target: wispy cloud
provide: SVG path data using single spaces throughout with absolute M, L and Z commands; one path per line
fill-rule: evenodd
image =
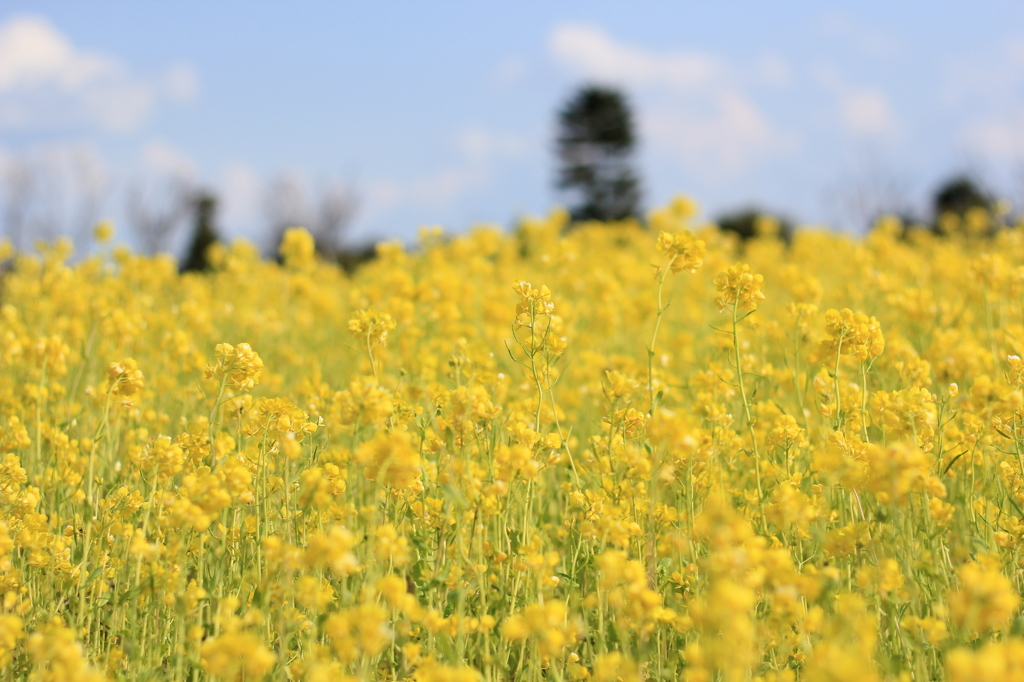
M 557 60 L 588 77 L 602 81 L 626 85 L 660 85 L 686 90 L 708 85 L 724 72 L 724 65 L 717 59 L 702 52 L 682 50 L 659 54 L 617 41 L 600 27 L 575 24 L 565 24 L 555 28 L 550 37 L 550 50 Z
M 962 126 L 959 138 L 963 151 L 997 161 L 1024 162 L 1024 102 L 1020 95 L 1024 90 L 1024 38 L 1018 37 L 987 45 L 956 61 L 951 60 L 946 64 L 943 97 L 947 107 L 969 112 Z
M 750 83 L 742 76 L 743 71 L 719 56 L 696 50 L 674 50 L 659 52 L 620 41 L 600 27 L 566 23 L 555 28 L 550 35 L 549 50 L 556 61 L 585 79 L 626 87 L 636 91 L 644 106 L 639 121 L 643 141 L 658 154 L 668 154 L 689 170 L 729 175 L 744 172 L 761 160 L 773 155 L 789 153 L 798 143 L 797 133 L 779 129 L 759 106 L 749 91 L 751 84 L 777 86 L 787 84 L 791 74 L 788 65 L 781 57 L 763 58 L 749 69 Z
M 497 133 L 478 126 L 473 126 L 463 130 L 459 136 L 458 147 L 466 158 L 481 161 L 488 161 L 498 158 L 512 158 L 520 156 L 526 151 L 527 145 L 522 136 L 502 133 Z
M 78 47 L 43 17 L 19 16 L 0 24 L 0 94 L 4 99 L 4 105 L 0 110 L 0 127 L 10 129 L 48 129 L 74 127 L 96 127 L 106 130 L 121 131 L 135 129 L 148 117 L 158 103 L 166 101 L 187 102 L 197 96 L 198 78 L 193 69 L 185 64 L 170 65 L 164 72 L 144 77 L 133 73 L 123 61 L 108 55 Z
M 818 64 L 813 70 L 816 82 L 834 97 L 836 118 L 846 132 L 862 137 L 876 138 L 883 137 L 894 137 L 900 134 L 902 127 L 887 94 L 879 88 L 852 84 L 835 68 L 827 64 Z
M 382 178 L 369 182 L 360 192 L 361 200 L 360 222 L 373 222 L 393 209 L 404 205 L 433 210 L 449 208 L 470 193 L 484 189 L 492 182 L 496 166 L 503 162 L 522 157 L 530 149 L 530 144 L 523 136 L 495 131 L 474 124 L 463 129 L 455 138 L 455 145 L 460 157 L 454 162 L 415 176 L 402 178 Z
M 183 179 L 192 179 L 197 173 L 197 164 L 188 154 L 166 142 L 161 140 L 153 140 L 144 144 L 140 151 L 140 159 L 143 169 L 148 172 Z
M 980 46 L 966 54 L 962 52 L 948 58 L 944 66 L 943 98 L 947 105 L 981 105 L 992 107 L 1015 97 L 1024 87 L 1024 36 Z
M 710 94 L 713 114 L 706 115 L 684 110 L 655 110 L 641 117 L 642 127 L 654 143 L 673 153 L 688 166 L 722 174 L 741 173 L 759 159 L 772 154 L 788 152 L 796 148 L 799 142 L 795 134 L 778 132 L 747 96 L 735 90 L 721 89 Z
M 967 126 L 962 136 L 962 141 L 969 152 L 982 154 L 987 157 L 1003 161 L 1007 160 L 1021 163 L 1024 159 L 1024 109 L 1018 109 L 1013 112 L 1008 112 L 1005 116 L 980 119 L 973 122 Z
M 887 134 L 893 132 L 897 129 L 896 120 L 888 99 L 884 93 L 877 89 L 864 88 L 851 90 L 842 94 L 840 103 L 843 120 L 849 130 L 856 133 L 870 135 Z

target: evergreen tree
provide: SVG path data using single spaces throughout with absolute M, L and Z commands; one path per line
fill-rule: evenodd
M 721 230 L 734 233 L 744 242 L 754 237 L 774 235 L 788 243 L 792 240 L 793 226 L 789 219 L 752 207 L 732 211 L 723 214 L 715 221 Z
M 217 202 L 216 196 L 207 191 L 198 191 L 194 197 L 192 202 L 194 217 L 194 224 L 192 241 L 181 271 L 201 271 L 209 269 L 207 257 L 208 248 L 219 240 L 214 227 Z
M 997 211 L 997 203 L 993 194 L 969 175 L 963 174 L 949 179 L 937 188 L 932 199 L 933 222 L 930 230 L 940 235 L 963 230 L 974 236 L 992 236 L 1006 225 Z
M 631 164 L 636 140 L 631 112 L 625 96 L 617 90 L 605 87 L 585 86 L 572 97 L 559 114 L 559 131 L 557 139 L 557 151 L 560 164 L 556 187 L 575 193 L 577 201 L 570 208 L 574 221 L 592 220 L 609 221 L 638 216 L 641 193 L 639 177 Z
M 933 198 L 933 209 L 936 219 L 946 212 L 962 215 L 972 208 L 983 208 L 991 211 L 994 202 L 990 193 L 980 187 L 978 183 L 969 176 L 961 175 L 950 179 L 938 188 Z

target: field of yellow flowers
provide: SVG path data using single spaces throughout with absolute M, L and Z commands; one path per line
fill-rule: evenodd
M 415 249 L 382 243 L 377 258 L 350 275 L 314 258 L 312 239 L 299 228 L 285 234 L 280 263 L 263 261 L 247 243 L 212 247 L 212 273 L 180 275 L 170 257 L 143 258 L 117 248 L 74 262 L 63 242 L 29 255 L 5 251 L 0 302 L 0 677 L 38 680 L 286 680 L 547 681 L 1024 680 L 1024 474 L 1024 225 L 993 231 L 984 212 L 944 219 L 945 235 L 908 231 L 889 218 L 862 240 L 805 229 L 787 247 L 763 220 L 763 235 L 745 244 L 693 221 L 693 203 L 680 199 L 650 215 L 650 229 L 588 225 L 564 235 L 565 212 L 525 221 L 514 234 L 483 228 L 449 239 L 428 228 Z

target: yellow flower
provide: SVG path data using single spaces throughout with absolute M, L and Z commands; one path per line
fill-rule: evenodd
M 34 633 L 29 636 L 26 648 L 35 665 L 35 671 L 31 678 L 40 682 L 100 682 L 105 679 L 104 674 L 89 664 L 84 654 L 82 646 L 76 639 L 73 631 L 64 625 L 63 620 L 56 616 L 52 620 L 44 624 Z M 15 622 L 10 622 L 7 626 L 15 626 Z
M 430 661 L 418 667 L 412 678 L 416 682 L 480 682 L 483 678 L 479 672 L 473 668 L 465 665 L 456 666 L 438 663 L 434 661 Z
M 300 605 L 317 613 L 323 613 L 331 603 L 335 601 L 336 597 L 334 589 L 327 581 L 313 576 L 305 575 L 298 578 L 295 587 L 295 599 Z
M 276 656 L 267 648 L 256 634 L 251 632 L 232 632 L 206 640 L 200 648 L 201 661 L 204 669 L 213 677 L 226 680 L 259 680 L 266 676 L 276 663 Z
M 108 365 L 107 371 L 110 394 L 127 398 L 135 395 L 142 389 L 145 383 L 143 374 L 134 359 L 127 358 L 119 362 L 113 362 Z
M 380 432 L 371 440 L 361 444 L 355 451 L 355 458 L 364 468 L 364 475 L 369 479 L 394 488 L 403 489 L 415 488 L 420 484 L 421 468 L 421 460 L 418 450 L 413 444 L 411 436 L 406 431 L 393 431 L 391 432 Z
M 248 343 L 241 343 L 236 346 L 222 342 L 215 347 L 216 364 L 206 367 L 206 378 L 223 379 L 228 389 L 246 391 L 250 390 L 259 383 L 260 378 L 263 367 L 263 361 Z
M 1020 598 L 1009 579 L 1004 576 L 999 569 L 999 561 L 995 558 L 984 558 L 979 562 L 972 561 L 961 565 L 957 570 L 958 586 L 949 592 L 948 599 L 951 620 L 954 624 L 969 631 L 984 633 L 1001 629 L 1017 611 L 1020 604 Z
M 381 345 L 386 346 L 388 334 L 396 329 L 396 322 L 389 314 L 377 312 L 373 310 L 358 310 L 353 313 L 348 323 L 348 331 L 358 339 L 362 339 L 371 346 Z
M 878 319 L 855 312 L 847 308 L 842 310 L 829 309 L 825 316 L 826 332 L 830 337 L 822 342 L 820 353 L 825 364 L 834 364 L 837 355 L 851 355 L 861 362 L 880 356 L 885 348 L 884 339 Z
M 0 668 L 4 668 L 11 663 L 16 645 L 23 638 L 23 621 L 19 616 L 7 614 L 0 615 Z
M 638 682 L 641 678 L 637 671 L 637 664 L 628 658 L 620 652 L 611 652 L 598 655 L 595 660 L 593 667 L 593 682 Z
M 313 237 L 304 227 L 290 227 L 285 230 L 279 249 L 279 253 L 286 267 L 297 270 L 307 270 L 315 264 L 315 243 Z
M 308 538 L 303 560 L 307 567 L 314 568 L 330 568 L 338 577 L 344 577 L 352 574 L 359 570 L 360 566 L 359 562 L 352 550 L 357 543 L 356 536 L 346 528 L 334 525 L 328 528 L 325 532 L 321 531 Z
M 341 660 L 351 663 L 361 656 L 372 657 L 380 653 L 392 641 L 392 633 L 387 624 L 387 614 L 383 608 L 375 604 L 363 604 L 329 616 L 323 627 L 325 634 L 331 639 L 334 652 Z
M 400 535 L 393 524 L 385 524 L 378 527 L 376 531 L 375 553 L 379 560 L 390 562 L 394 568 L 400 568 L 408 564 L 411 558 L 410 544 L 407 538 Z
M 502 624 L 500 630 L 502 638 L 511 641 L 520 641 L 533 636 L 540 654 L 545 658 L 558 655 L 567 647 L 572 645 L 583 628 L 570 614 L 566 604 L 560 601 L 548 601 L 543 604 L 532 604 L 525 607 L 522 612 L 511 615 Z
M 690 232 L 686 231 L 678 233 L 661 232 L 657 241 L 657 249 L 669 257 L 671 272 L 676 273 L 683 271 L 694 273 L 700 268 L 706 255 L 706 246 L 704 241 L 694 238 Z
M 977 649 L 959 647 L 948 651 L 945 657 L 945 669 L 948 682 L 1021 682 L 1024 678 L 1024 640 L 1017 637 L 998 642 L 989 642 Z
M 94 240 L 98 243 L 105 243 L 111 240 L 114 235 L 114 227 L 112 222 L 108 220 L 100 221 L 94 228 L 93 233 Z
M 753 273 L 749 265 L 742 263 L 737 263 L 715 277 L 714 283 L 720 295 L 716 300 L 716 304 L 721 312 L 734 306 L 751 313 L 757 308 L 758 302 L 765 299 L 762 289 L 764 284 L 764 279 L 762 275 Z

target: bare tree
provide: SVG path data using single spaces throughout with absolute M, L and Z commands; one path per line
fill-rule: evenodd
M 194 190 L 191 181 L 180 175 L 167 175 L 163 177 L 144 180 L 136 180 L 129 185 L 125 192 L 126 210 L 129 222 L 140 241 L 142 249 L 151 254 L 168 251 L 191 212 Z
M 302 226 L 309 229 L 313 219 L 307 187 L 302 177 L 294 173 L 281 173 L 268 183 L 264 191 L 263 206 L 264 214 L 269 224 L 272 242 L 271 246 L 275 248 L 286 228 L 294 226 Z
M 294 173 L 282 173 L 270 182 L 265 191 L 263 207 L 275 248 L 286 229 L 295 226 L 305 227 L 313 235 L 318 251 L 326 258 L 335 259 L 342 250 L 343 239 L 353 220 L 357 207 L 357 199 L 354 191 L 350 186 L 337 182 L 324 183 L 317 191 L 312 191 L 301 175 Z
M 912 219 L 917 212 L 910 198 L 911 190 L 908 182 L 883 164 L 876 157 L 870 156 L 857 171 L 842 178 L 823 195 L 834 223 L 839 227 L 859 231 L 870 228 L 876 219 L 885 214 L 897 215 L 906 220 Z
M 34 239 L 51 240 L 62 234 L 67 234 L 79 241 L 90 232 L 100 216 L 109 187 L 108 175 L 99 157 L 91 147 L 83 145 L 44 148 L 6 159 L 2 173 L 5 233 L 19 249 L 27 248 Z
M 1013 210 L 1019 218 L 1018 219 L 1024 220 L 1024 160 L 1020 160 L 1017 164 L 1013 172 L 1011 189 L 1008 197 L 1011 202 Z
M 338 184 L 331 184 L 324 188 L 319 196 L 318 219 L 312 233 L 322 252 L 327 256 L 333 258 L 342 250 L 342 242 L 354 218 L 358 205 L 354 191 L 351 187 Z
M 5 195 L 6 231 L 13 244 L 19 249 L 29 248 L 37 240 L 50 241 L 66 230 L 67 205 L 74 189 L 69 186 L 62 149 L 50 148 L 36 151 L 8 161 L 5 170 Z
M 17 159 L 7 159 L 3 169 L 4 232 L 17 249 L 24 248 L 28 230 L 31 211 L 36 189 L 36 179 L 34 170 L 28 160 L 23 158 Z
M 92 230 L 101 218 L 104 205 L 111 188 L 110 176 L 100 159 L 91 147 L 81 147 L 74 150 L 69 160 L 74 183 L 76 187 L 71 232 L 77 242 L 86 242 L 91 238 Z

